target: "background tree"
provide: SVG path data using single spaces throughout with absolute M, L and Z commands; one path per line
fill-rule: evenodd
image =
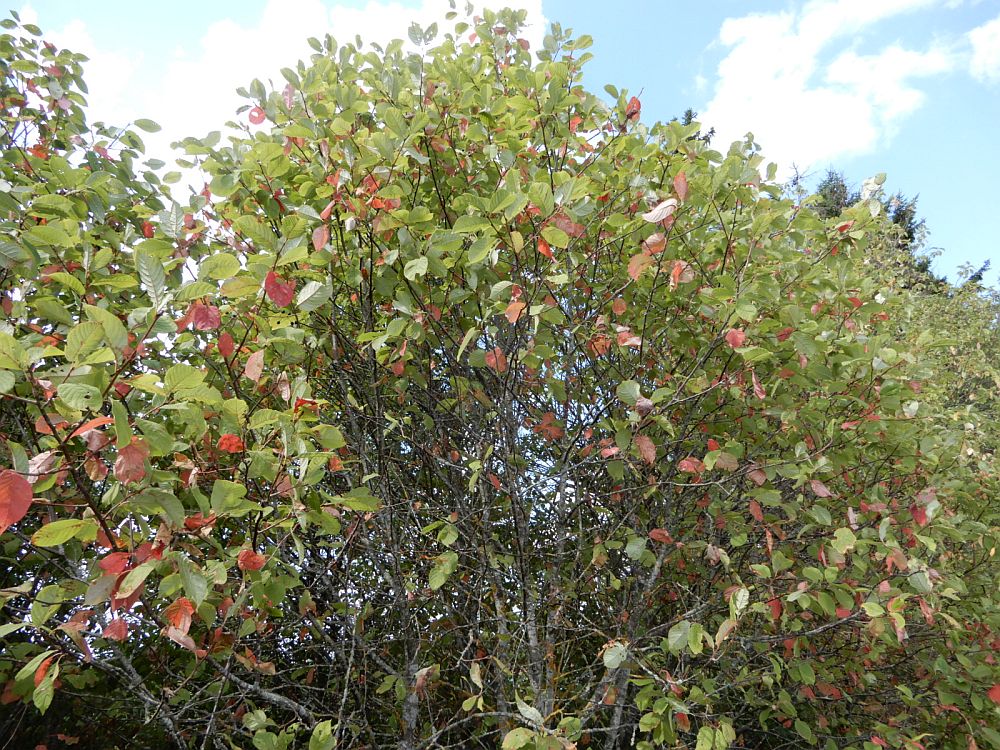
M 186 140 L 187 163 L 205 171 L 210 184 L 184 206 L 169 201 L 154 175 L 135 177 L 142 142 L 132 130 L 90 132 L 82 117 L 78 60 L 17 31 L 4 35 L 4 295 L 0 366 L 11 468 L 0 474 L 3 557 L 3 728 L 21 744 L 80 737 L 78 747 L 400 747 L 609 748 L 673 746 L 830 747 L 998 746 L 996 639 L 995 518 L 981 512 L 988 457 L 969 457 L 966 432 L 922 400 L 931 359 L 900 321 L 912 298 L 894 297 L 862 261 L 888 231 L 881 215 L 860 204 L 830 221 L 785 199 L 752 142 L 715 152 L 692 123 L 642 124 L 640 100 L 623 92 L 609 106 L 579 84 L 588 42 L 555 26 L 536 55 L 518 35 L 524 14 L 507 11 L 459 23 L 434 47 L 435 27 L 369 52 L 325 37 L 275 92 L 253 81 L 240 135 Z

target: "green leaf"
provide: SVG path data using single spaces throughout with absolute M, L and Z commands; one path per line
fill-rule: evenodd
M 519 727 L 512 730 L 505 735 L 502 744 L 502 750 L 518 750 L 524 747 L 534 740 L 536 733 L 528 728 Z
M 336 739 L 333 733 L 333 728 L 330 720 L 326 720 L 316 724 L 310 737 L 308 750 L 332 750 L 336 743 Z
M 411 281 L 423 276 L 427 273 L 428 265 L 428 260 L 426 256 L 422 256 L 406 263 L 403 273 L 405 278 Z
M 96 411 L 100 408 L 102 401 L 101 392 L 93 386 L 77 383 L 63 383 L 57 389 L 59 397 L 62 401 L 72 408 L 81 411 L 89 410 Z
M 430 572 L 428 585 L 431 590 L 438 590 L 445 584 L 450 576 L 457 570 L 458 564 L 458 556 L 456 552 L 452 551 L 447 551 L 436 557 Z
M 616 393 L 619 399 L 623 402 L 629 405 L 635 405 L 641 395 L 640 385 L 635 381 L 631 380 L 627 380 L 622 382 L 617 386 Z
M 714 750 L 715 731 L 712 727 L 705 725 L 700 728 L 697 735 L 695 750 Z
M 199 278 L 221 280 L 229 279 L 236 275 L 242 269 L 239 260 L 233 255 L 226 253 L 217 253 L 206 258 L 199 264 Z
M 680 653 L 688 644 L 688 639 L 691 626 L 690 622 L 686 620 L 682 620 L 671 627 L 668 632 L 667 641 L 668 648 L 671 653 Z
M 166 278 L 162 262 L 154 255 L 148 251 L 136 250 L 136 266 L 142 287 L 147 293 L 154 308 L 158 310 L 165 300 Z
M 306 283 L 299 292 L 296 299 L 296 305 L 303 312 L 310 312 L 316 310 L 324 304 L 331 298 L 332 292 L 332 288 L 328 281 L 321 282 L 313 280 Z
M 145 132 L 150 133 L 160 132 L 161 126 L 151 119 L 139 118 L 134 121 L 134 125 Z
M 605 649 L 602 658 L 604 664 L 607 669 L 612 670 L 617 669 L 628 657 L 628 647 L 620 641 L 616 641 Z
M 857 538 L 851 530 L 847 528 L 838 528 L 834 533 L 834 538 L 831 545 L 834 549 L 843 554 L 854 548 L 857 542 Z
M 31 540 L 33 545 L 40 547 L 50 547 L 60 545 L 77 536 L 89 536 L 93 539 L 96 535 L 97 525 L 93 519 L 62 519 L 50 523 L 42 527 L 32 535 Z
M 128 598 L 139 588 L 154 569 L 155 563 L 147 562 L 140 565 L 127 573 L 119 586 L 116 594 L 117 598 L 122 599 Z

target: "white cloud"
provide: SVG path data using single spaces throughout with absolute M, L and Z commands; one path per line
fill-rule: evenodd
M 832 58 L 829 50 L 833 42 L 845 48 L 877 22 L 934 4 L 935 0 L 813 0 L 797 11 L 748 15 L 723 21 L 718 41 L 730 49 L 718 66 L 718 76 L 713 97 L 700 116 L 704 125 L 716 127 L 720 145 L 742 137 L 750 130 L 770 160 L 776 161 L 786 175 L 793 164 L 803 169 L 843 156 L 870 152 L 891 138 L 904 118 L 921 106 L 925 95 L 910 83 L 912 79 L 944 72 L 954 68 L 955 60 L 950 51 L 938 45 L 919 52 L 892 44 L 865 56 L 850 49 Z
M 1000 82 L 1000 15 L 998 17 L 970 31 L 967 36 L 972 48 L 972 54 L 970 62 L 970 73 L 980 81 L 996 83 Z
M 371 0 L 362 7 L 346 7 L 319 0 L 268 0 L 258 20 L 252 23 L 228 19 L 212 23 L 196 43 L 177 47 L 172 58 L 162 62 L 152 77 L 130 74 L 134 61 L 119 54 L 98 49 L 87 30 L 85 20 L 74 19 L 61 28 L 43 29 L 47 39 L 91 57 L 84 71 L 89 90 L 88 120 L 122 125 L 142 116 L 162 125 L 161 133 L 144 135 L 148 154 L 171 162 L 169 144 L 188 136 L 200 137 L 236 118 L 236 109 L 248 102 L 235 94 L 237 87 L 247 87 L 252 79 L 271 80 L 279 90 L 286 84 L 279 71 L 314 53 L 305 40 L 330 34 L 340 43 L 353 42 L 357 34 L 368 48 L 372 42 L 383 44 L 395 38 L 407 39 L 407 30 L 414 20 L 424 28 L 437 21 L 440 35 L 452 27 L 444 18 L 449 6 L 446 0 L 420 0 L 418 7 L 409 7 L 393 0 Z M 529 12 L 525 35 L 534 50 L 540 48 L 546 25 L 540 0 L 522 0 L 518 4 Z M 21 13 L 23 20 L 37 22 L 37 15 L 27 6 Z M 487 2 L 487 7 L 500 7 L 511 3 Z

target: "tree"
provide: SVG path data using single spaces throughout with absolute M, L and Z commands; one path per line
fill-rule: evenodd
M 921 351 L 905 348 L 892 316 L 900 310 L 858 260 L 886 231 L 881 218 L 855 207 L 856 219 L 827 221 L 785 199 L 752 143 L 735 143 L 725 156 L 697 137 L 698 123 L 642 124 L 640 100 L 623 92 L 609 105 L 580 85 L 589 40 L 554 27 L 535 57 L 518 35 L 524 14 L 505 11 L 458 24 L 434 47 L 434 26 L 380 50 L 314 39 L 312 60 L 284 70 L 283 91 L 251 83 L 240 136 L 184 140 L 188 163 L 208 174 L 209 186 L 182 206 L 172 202 L 153 173 L 136 176 L 141 140 L 131 129 L 90 133 L 83 120 L 79 59 L 12 32 L 4 36 L 4 316 L 0 345 L 5 434 L 13 468 L 2 472 L 4 729 L 22 745 L 80 736 L 78 747 L 382 747 L 622 748 L 627 747 L 909 747 L 995 744 L 1000 686 L 989 649 L 997 631 L 996 591 L 966 585 L 995 575 L 995 522 L 977 512 L 983 467 L 965 460 L 962 434 L 923 411 Z

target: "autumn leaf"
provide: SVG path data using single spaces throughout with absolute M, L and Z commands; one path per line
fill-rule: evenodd
M 264 362 L 264 350 L 261 349 L 252 353 L 247 360 L 244 371 L 244 375 L 249 379 L 255 383 L 259 382 L 263 372 Z
M 671 270 L 670 279 L 670 286 L 671 290 L 676 289 L 680 283 L 687 283 L 694 280 L 695 274 L 693 267 L 685 261 L 681 260 L 675 260 Z
M 655 255 L 660 253 L 666 248 L 666 236 L 661 232 L 655 232 L 643 241 L 642 246 L 643 251 L 650 255 Z
M 485 354 L 485 361 L 487 366 L 499 373 L 503 373 L 507 371 L 508 367 L 507 357 L 501 348 L 497 347 Z
M 669 198 L 660 202 L 653 208 L 647 212 L 642 214 L 642 218 L 648 222 L 653 223 L 658 223 L 664 220 L 675 212 L 678 202 L 676 198 Z
M 833 497 L 834 493 L 820 480 L 812 479 L 814 480 L 810 480 L 810 486 L 812 491 L 817 497 L 824 498 Z
M 19 474 L 11 470 L 3 470 L 0 474 L 0 534 L 25 516 L 32 502 L 33 496 L 32 488 L 28 481 Z
M 1000 706 L 1000 683 L 995 683 L 992 687 L 987 693 L 987 695 L 991 701 Z
M 682 471 L 688 473 L 700 473 L 704 471 L 705 467 L 702 461 L 694 457 L 688 457 L 681 460 L 678 464 L 678 468 Z
M 638 281 L 643 271 L 651 266 L 653 262 L 652 258 L 645 253 L 638 253 L 630 259 L 627 270 L 628 274 L 634 281 Z
M 196 304 L 192 312 L 192 321 L 195 329 L 201 331 L 208 331 L 217 329 L 221 324 L 221 315 L 218 307 L 212 305 L 200 304 Z
M 330 231 L 329 227 L 325 222 L 314 229 L 311 236 L 313 247 L 317 252 L 321 251 L 329 241 L 330 237 Z
M 265 278 L 264 287 L 266 294 L 277 307 L 285 307 L 292 303 L 295 294 L 296 284 L 294 280 L 286 280 L 279 276 L 273 271 L 269 271 Z
M 683 203 L 686 199 L 688 194 L 688 184 L 685 172 L 682 170 L 673 179 L 674 190 L 679 201 Z
M 128 637 L 129 629 L 127 622 L 121 618 L 114 618 L 103 628 L 102 637 L 119 642 L 125 641 Z
M 113 423 L 114 419 L 111 417 L 103 416 L 101 417 L 97 417 L 87 421 L 71 433 L 70 438 L 87 435 L 86 434 L 100 427 Z
M 242 440 L 238 435 L 228 433 L 222 435 L 219 439 L 217 446 L 220 451 L 231 453 L 241 453 L 244 449 L 244 444 Z
M 767 396 L 766 392 L 757 376 L 755 371 L 751 370 L 751 376 L 754 394 L 759 399 L 764 400 Z
M 235 350 L 235 343 L 230 333 L 226 331 L 219 336 L 218 343 L 218 348 L 220 353 L 224 359 L 228 360 L 232 357 Z
M 637 435 L 634 440 L 635 444 L 638 449 L 641 456 L 646 463 L 651 465 L 655 463 L 656 459 L 656 446 L 652 439 L 645 435 Z
M 759 522 L 763 522 L 764 518 L 762 509 L 758 501 L 754 499 L 750 499 L 749 504 L 749 512 L 754 519 Z
M 515 301 L 510 303 L 505 310 L 505 316 L 511 324 L 515 324 L 523 312 L 526 306 L 524 302 Z
M 659 528 L 655 528 L 650 530 L 648 535 L 650 539 L 658 543 L 669 544 L 673 542 L 672 536 L 670 534 L 666 529 Z
M 554 257 L 553 253 L 548 243 L 542 238 L 538 238 L 537 243 L 537 251 L 546 258 L 553 259 Z
M 244 549 L 239 553 L 237 563 L 240 570 L 247 571 L 256 571 L 261 569 L 266 563 L 266 557 L 258 553 L 251 549 Z
M 639 98 L 632 96 L 626 106 L 625 116 L 627 120 L 633 121 L 639 118 L 641 111 L 641 103 Z
M 164 610 L 163 615 L 166 621 L 173 627 L 182 633 L 186 633 L 189 631 L 195 609 L 193 603 L 186 597 L 179 597 Z
M 928 521 L 928 517 L 926 508 L 913 504 L 910 507 L 910 512 L 913 519 L 917 524 L 918 526 L 923 527 L 927 525 Z
M 730 348 L 735 349 L 742 347 L 746 339 L 746 335 L 744 331 L 740 329 L 730 329 L 725 335 L 725 339 Z
M 258 125 L 262 123 L 265 118 L 265 112 L 260 106 L 255 106 L 249 111 L 248 118 L 251 124 Z
M 120 450 L 114 465 L 114 473 L 117 480 L 125 484 L 142 481 L 146 474 L 144 462 L 149 456 L 149 448 L 142 438 L 133 437 L 131 443 Z

